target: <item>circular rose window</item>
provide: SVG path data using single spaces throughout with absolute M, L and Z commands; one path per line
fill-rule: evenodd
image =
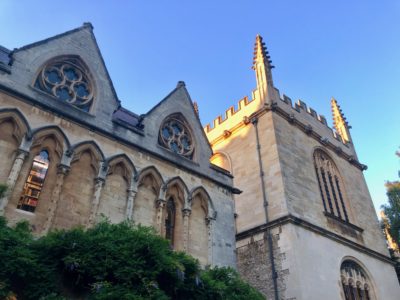
M 176 118 L 169 118 L 164 121 L 161 127 L 159 135 L 160 144 L 174 152 L 181 155 L 191 159 L 193 154 L 194 147 L 192 138 L 190 133 L 186 125 L 180 120 Z

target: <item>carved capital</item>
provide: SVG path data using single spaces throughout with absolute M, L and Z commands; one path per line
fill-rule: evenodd
M 189 217 L 191 213 L 191 209 L 187 208 L 183 208 L 185 209 L 182 209 L 182 213 L 184 217 Z
M 159 208 L 163 208 L 165 205 L 166 204 L 166 200 L 162 199 L 158 199 L 157 201 L 156 199 L 156 207 Z
M 70 167 L 62 164 L 59 164 L 57 167 L 57 174 L 63 174 L 65 176 L 69 173 L 70 169 Z
M 103 186 L 105 182 L 105 179 L 100 177 L 96 177 L 98 178 L 95 178 L 95 185 L 98 186 Z

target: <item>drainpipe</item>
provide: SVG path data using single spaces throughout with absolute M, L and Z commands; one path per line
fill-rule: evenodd
M 254 117 L 251 121 L 254 126 L 255 130 L 256 138 L 256 145 L 257 149 L 258 159 L 260 174 L 261 189 L 262 189 L 263 204 L 265 213 L 266 225 L 269 221 L 268 216 L 268 204 L 267 197 L 265 189 L 264 172 L 262 161 L 261 151 L 261 147 L 259 139 L 258 122 L 258 117 Z M 279 296 L 277 280 L 278 276 L 276 270 L 274 258 L 273 247 L 272 236 L 269 228 L 267 227 L 266 231 L 267 239 L 269 250 L 269 262 L 270 260 L 272 274 L 274 291 L 275 300 L 279 300 Z

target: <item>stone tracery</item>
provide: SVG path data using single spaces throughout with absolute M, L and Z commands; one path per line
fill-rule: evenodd
M 182 119 L 176 116 L 169 116 L 162 124 L 160 130 L 159 137 L 159 141 L 161 145 L 169 149 L 174 152 L 183 156 L 191 159 L 193 157 L 194 147 L 193 139 L 187 125 L 185 123 Z
M 38 76 L 35 83 L 35 87 L 53 96 L 62 101 L 64 101 L 84 111 L 89 112 L 94 99 L 94 91 L 91 81 L 89 79 L 88 72 L 78 58 L 61 58 L 49 62 L 43 67 Z

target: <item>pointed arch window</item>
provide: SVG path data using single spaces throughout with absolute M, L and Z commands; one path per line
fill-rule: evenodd
M 32 165 L 26 181 L 24 185 L 23 191 L 17 206 L 17 208 L 25 211 L 34 212 L 38 204 L 39 198 L 42 191 L 44 182 L 46 177 L 49 166 L 49 155 L 47 151 L 43 149 L 38 155 L 34 157 Z
M 325 212 L 342 220 L 342 221 L 349 222 L 348 213 L 345 204 L 343 184 L 339 173 L 337 168 L 330 157 L 326 153 L 319 149 L 314 152 L 314 165 L 315 169 L 320 192 Z
M 177 115 L 173 115 L 164 120 L 160 128 L 159 135 L 159 144 L 175 153 L 183 156 L 192 160 L 194 151 L 194 145 L 192 136 L 189 127 L 183 119 Z
M 68 103 L 84 111 L 89 112 L 94 100 L 94 91 L 92 82 L 89 77 L 89 72 L 80 59 L 73 57 L 61 57 L 47 63 L 40 71 L 36 79 L 34 86 L 44 92 L 56 98 L 61 101 Z
M 343 291 L 346 300 L 371 300 L 375 298 L 371 289 L 371 284 L 370 280 L 365 272 L 360 265 L 355 262 L 351 260 L 345 260 L 341 266 L 341 279 Z
M 165 227 L 165 238 L 169 240 L 172 246 L 174 243 L 174 233 L 175 225 L 176 209 L 174 201 L 172 197 L 170 198 L 169 198 L 166 204 L 166 208 Z

